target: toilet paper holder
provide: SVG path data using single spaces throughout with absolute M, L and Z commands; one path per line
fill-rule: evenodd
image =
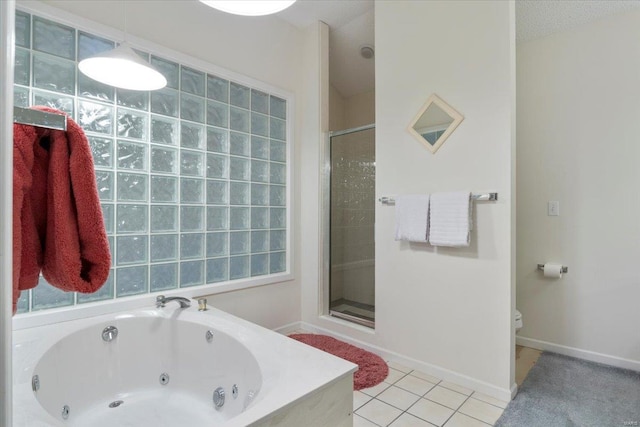
M 568 273 L 568 267 L 566 266 L 562 266 L 562 273 L 564 274 Z M 537 269 L 543 271 L 544 271 L 544 264 L 537 264 Z

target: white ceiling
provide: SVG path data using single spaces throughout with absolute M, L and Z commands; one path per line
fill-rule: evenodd
M 327 23 L 330 28 L 330 74 L 331 84 L 346 98 L 374 89 L 374 60 L 365 60 L 359 55 L 360 47 L 364 44 L 374 45 L 374 0 L 298 0 L 293 6 L 278 14 L 279 17 L 300 28 L 304 28 L 318 20 Z M 516 0 L 516 38 L 518 43 L 528 41 L 585 24 L 612 14 L 621 13 L 640 7 L 640 0 Z

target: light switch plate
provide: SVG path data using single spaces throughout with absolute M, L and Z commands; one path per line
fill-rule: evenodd
M 548 216 L 559 216 L 560 212 L 559 201 L 549 201 L 548 204 Z

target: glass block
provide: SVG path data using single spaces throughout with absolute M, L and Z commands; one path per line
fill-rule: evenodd
M 117 104 L 121 106 L 132 108 L 139 110 L 147 111 L 149 106 L 149 92 L 145 91 L 141 91 L 129 90 L 119 88 L 116 89 L 117 99 Z
M 181 91 L 204 97 L 205 95 L 205 77 L 204 73 L 195 70 L 187 67 L 181 66 Z
M 286 190 L 285 192 L 286 187 L 277 185 L 270 185 L 270 206 L 286 206 Z
M 181 206 L 180 209 L 180 217 L 181 231 L 185 232 L 192 231 L 204 231 L 203 220 L 204 207 L 189 207 Z
M 230 247 L 230 255 L 249 253 L 249 241 L 250 233 L 246 231 L 241 232 L 233 232 L 229 233 L 229 237 L 230 241 L 229 245 Z
M 251 201 L 252 205 L 269 205 L 269 186 L 262 184 L 251 184 Z
M 150 55 L 149 54 L 143 51 L 133 48 L 133 51 L 141 58 L 146 62 L 148 63 L 151 60 L 149 59 Z
M 158 232 L 177 231 L 178 227 L 178 216 L 177 212 L 178 208 L 177 206 L 162 206 L 158 205 L 156 206 L 151 206 L 151 232 Z
M 151 142 L 157 143 L 174 145 L 177 143 L 178 129 L 178 120 L 171 119 L 159 116 L 153 115 L 151 117 Z
M 117 125 L 117 134 L 119 137 L 123 137 L 135 139 L 146 140 L 148 123 L 148 114 L 137 112 L 133 110 L 118 108 Z
M 203 154 L 201 153 L 182 150 L 181 153 L 181 166 L 180 171 L 181 175 L 196 176 L 203 176 Z
M 213 283 L 220 282 L 228 280 L 228 258 L 218 258 L 216 259 L 208 259 L 206 262 L 206 279 L 207 283 Z
M 246 159 L 234 157 L 230 157 L 230 178 L 234 180 L 242 180 L 247 181 L 251 178 L 250 167 L 250 161 Z
M 147 252 L 148 236 L 119 236 L 117 239 L 117 265 L 138 264 L 146 263 L 147 259 Z
M 97 187 L 98 193 L 100 200 L 113 200 L 114 186 L 114 181 L 113 172 L 99 171 L 95 171 L 97 183 Z
M 118 162 L 118 168 L 123 169 L 142 170 L 146 170 L 147 149 L 147 145 L 133 143 L 122 141 L 118 141 L 118 150 L 117 154 Z
M 269 182 L 269 163 L 264 161 L 252 160 L 251 163 L 251 181 L 256 182 Z
M 207 233 L 206 238 L 206 257 L 215 257 L 228 255 L 228 233 L 224 232 L 217 232 L 215 233 Z
M 14 83 L 23 85 L 28 86 L 30 83 L 30 66 L 31 68 L 30 54 L 29 50 L 19 48 L 15 48 L 14 75 Z
M 251 253 L 269 252 L 269 231 L 252 231 L 251 234 Z
M 35 87 L 73 95 L 75 92 L 76 63 L 43 54 L 33 53 L 33 86 Z
M 199 285 L 204 284 L 204 261 L 190 261 L 180 263 L 180 287 L 184 287 L 195 286 Z
M 219 206 L 211 206 L 207 208 L 207 231 L 224 230 L 228 229 L 228 208 Z
M 286 100 L 270 95 L 270 115 L 283 119 L 286 119 Z
M 270 253 L 270 273 L 275 273 L 284 272 L 286 269 L 286 252 L 278 252 L 276 253 Z
M 160 73 L 164 75 L 167 80 L 167 85 L 169 88 L 178 89 L 179 85 L 179 67 L 176 63 L 156 57 L 152 55 L 151 58 L 151 63 Z
M 177 173 L 177 150 L 167 148 L 163 148 L 152 146 L 151 149 L 151 171 L 154 172 Z
M 231 205 L 248 205 L 250 202 L 250 187 L 248 183 L 230 182 L 229 201 Z
M 269 123 L 268 116 L 253 112 L 251 114 L 251 133 L 255 135 L 265 136 L 269 136 Z
M 78 61 L 82 60 L 100 53 L 108 51 L 115 47 L 115 42 L 102 38 L 80 31 L 78 33 Z
M 270 245 L 269 249 L 272 251 L 285 250 L 286 248 L 286 230 L 271 230 L 270 233 Z
M 264 275 L 269 273 L 269 254 L 263 254 L 251 255 L 251 276 L 255 276 Z
M 205 102 L 204 98 L 199 97 L 182 93 L 180 97 L 180 115 L 181 119 L 188 120 L 201 123 L 204 123 L 205 119 Z
M 207 151 L 214 152 L 225 153 L 229 153 L 229 147 L 228 132 L 227 130 L 209 127 L 207 129 Z
M 33 49 L 72 60 L 76 60 L 75 29 L 47 20 L 34 16 L 33 19 Z
M 228 102 L 229 85 L 229 81 L 218 77 L 213 75 L 207 75 L 207 97 L 214 100 L 226 103 Z
M 122 173 L 118 173 L 118 201 L 147 201 L 147 176 L 138 174 Z
M 277 184 L 286 184 L 286 168 L 285 164 L 271 162 L 270 167 L 270 182 Z
M 31 290 L 32 294 L 32 311 L 73 305 L 74 301 L 74 296 L 73 292 L 66 292 L 52 286 L 41 276 L 37 286 Z
M 250 95 L 251 93 L 249 88 L 239 84 L 231 82 L 230 87 L 230 104 L 247 109 L 251 108 L 250 107 Z
M 150 256 L 152 262 L 156 262 L 176 260 L 178 251 L 178 235 L 174 234 L 170 235 L 155 235 L 151 236 L 150 247 Z
M 230 207 L 230 229 L 235 230 L 248 229 L 250 226 L 250 209 L 247 207 Z
M 229 114 L 229 125 L 230 129 L 234 130 L 248 133 L 250 129 L 250 115 L 249 111 L 240 109 L 238 108 L 230 107 Z
M 127 267 L 116 269 L 116 295 L 119 297 L 147 293 L 148 287 L 147 266 L 138 266 L 134 267 Z
M 145 205 L 138 205 L 118 204 L 116 207 L 117 211 L 116 216 L 116 233 L 145 233 L 148 229 L 147 225 L 148 211 L 148 207 Z
M 270 143 L 270 158 L 272 161 L 285 162 L 286 160 L 286 147 L 285 143 L 279 141 L 271 140 Z
M 199 179 L 181 178 L 180 181 L 180 199 L 181 203 L 204 203 L 204 180 Z
M 15 44 L 22 47 L 29 48 L 31 47 L 31 15 L 17 10 L 15 12 Z
M 207 153 L 207 178 L 228 178 L 229 174 L 228 165 L 229 158 L 227 156 L 211 154 Z
M 211 126 L 215 126 L 219 127 L 228 128 L 228 105 L 213 101 L 207 101 L 207 124 Z
M 251 110 L 265 114 L 269 114 L 269 95 L 263 92 L 258 91 L 252 88 L 251 93 Z
M 14 86 L 14 101 L 13 105 L 25 108 L 30 106 L 30 100 L 29 89 L 17 86 Z
M 231 280 L 249 277 L 250 273 L 250 256 L 238 256 L 229 258 L 229 275 Z
M 151 112 L 174 117 L 178 117 L 178 91 L 171 89 L 166 88 L 150 92 L 150 100 Z
M 269 159 L 269 154 L 270 156 L 269 149 L 270 149 L 269 140 L 261 137 L 256 136 L 251 136 L 251 158 L 265 159 L 265 160 Z
M 252 207 L 251 212 L 251 229 L 265 229 L 269 228 L 269 208 Z
M 233 154 L 243 156 L 249 156 L 251 150 L 250 148 L 249 135 L 235 132 L 230 132 L 230 153 Z
M 77 86 L 78 84 L 78 95 L 87 98 L 91 98 L 102 101 L 114 101 L 114 89 L 113 87 L 96 81 L 79 72 L 77 77 L 78 79 Z
M 151 202 L 178 202 L 178 177 L 169 177 L 152 175 L 151 178 Z
M 206 189 L 206 200 L 207 204 L 226 205 L 228 202 L 228 182 L 224 181 L 219 181 L 207 180 Z
M 282 140 L 286 140 L 286 122 L 282 120 L 275 118 L 271 117 L 269 129 L 270 129 L 270 137 L 274 139 Z
M 114 284 L 115 272 L 112 268 L 109 275 L 107 280 L 99 290 L 93 293 L 89 294 L 77 293 L 77 303 L 79 304 L 114 299 Z
M 172 263 L 170 264 L 151 265 L 150 270 L 150 287 L 152 292 L 177 288 L 177 283 L 178 263 Z
M 108 236 L 109 252 L 111 256 L 111 266 L 113 267 L 115 264 L 115 237 L 113 236 Z
M 33 105 L 42 105 L 57 109 L 66 113 L 75 118 L 74 97 L 66 96 L 53 92 L 42 91 L 34 89 L 33 91 Z
M 103 104 L 86 101 L 78 101 L 78 124 L 86 131 L 112 135 L 113 133 L 114 111 L 113 107 Z
M 193 148 L 202 148 L 204 145 L 204 126 L 190 123 L 182 122 L 181 125 L 181 140 L 180 144 L 182 147 Z
M 180 239 L 180 259 L 186 259 L 203 258 L 204 250 L 204 234 L 197 233 L 195 234 L 181 234 Z
M 102 211 L 105 227 L 106 233 L 110 234 L 114 232 L 114 205 L 110 204 L 101 204 Z
M 19 314 L 25 313 L 29 312 L 29 307 L 30 295 L 31 291 L 30 290 L 26 290 L 21 292 L 16 305 L 17 309 L 16 313 Z

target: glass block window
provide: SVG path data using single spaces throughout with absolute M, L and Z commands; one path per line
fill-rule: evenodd
M 37 288 L 22 294 L 18 304 L 18 313 L 68 306 L 155 292 L 269 275 L 286 272 L 287 236 L 287 126 L 286 99 L 176 62 L 155 53 L 137 52 L 166 76 L 169 85 L 160 91 L 141 92 L 116 89 L 91 80 L 77 70 L 78 61 L 114 47 L 115 41 L 16 10 L 15 106 L 45 105 L 67 112 L 86 132 L 93 154 L 99 193 L 113 260 L 111 273 L 107 283 L 92 295 L 66 293 L 51 286 L 42 277 Z

